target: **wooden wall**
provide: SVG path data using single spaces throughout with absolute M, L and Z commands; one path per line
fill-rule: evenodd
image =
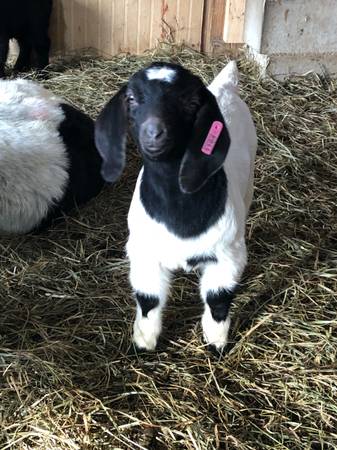
M 212 53 L 215 46 L 222 44 L 223 40 L 224 25 L 225 17 L 225 12 L 226 0 L 205 0 L 204 5 L 204 20 L 202 38 L 202 51 L 208 53 Z
M 204 0 L 204 16 L 202 36 L 202 51 L 208 53 L 215 55 L 226 54 L 231 53 L 234 58 L 244 42 L 245 16 L 246 12 L 247 0 Z
M 55 0 L 50 32 L 53 43 L 53 50 L 57 53 L 65 53 L 86 48 L 95 48 L 100 54 L 108 56 L 122 52 L 141 53 L 147 49 L 154 48 L 159 40 L 169 40 L 179 43 L 183 42 L 196 49 L 201 50 L 202 30 L 203 26 L 204 0 Z
M 123 52 L 138 54 L 155 47 L 159 41 L 169 41 L 177 43 L 184 43 L 198 50 L 213 54 L 222 54 L 240 47 L 243 41 L 246 6 L 247 0 L 54 0 L 50 31 L 53 54 L 64 54 L 85 49 L 94 49 L 97 53 L 107 57 Z M 16 44 L 11 42 L 11 52 L 14 56 L 17 52 Z

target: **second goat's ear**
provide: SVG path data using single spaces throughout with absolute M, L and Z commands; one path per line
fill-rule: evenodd
M 216 100 L 212 93 L 205 88 L 205 101 L 202 105 L 199 110 L 194 124 L 191 138 L 181 164 L 179 175 L 179 184 L 182 192 L 190 194 L 196 192 L 206 183 L 209 178 L 221 168 L 225 160 L 230 144 L 230 138 L 222 115 L 219 108 Z M 208 135 L 215 121 L 222 124 L 222 129 L 210 154 L 203 153 L 202 149 Z
M 104 180 L 111 183 L 117 180 L 123 171 L 125 164 L 125 152 L 127 129 L 127 106 L 125 96 L 127 86 L 123 86 L 117 94 L 108 102 L 99 115 L 95 124 L 95 140 L 96 146 L 102 158 L 102 166 L 101 173 Z

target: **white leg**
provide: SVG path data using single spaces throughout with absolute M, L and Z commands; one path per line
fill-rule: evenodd
M 202 319 L 202 323 L 204 338 L 207 344 L 214 346 L 219 352 L 226 346 L 227 342 L 230 323 L 229 309 L 235 295 L 235 289 L 244 269 L 246 262 L 246 249 L 244 239 L 240 243 L 236 243 L 235 247 L 226 251 L 221 260 L 216 263 L 208 263 L 205 267 L 202 275 L 200 288 L 202 297 L 205 304 L 205 309 Z
M 202 320 L 203 335 L 206 343 L 216 348 L 216 350 L 221 351 L 226 345 L 228 340 L 228 336 L 230 325 L 230 317 L 228 313 L 226 317 L 222 320 L 218 321 L 213 319 L 212 311 L 208 304 L 205 304 L 205 308 Z M 228 299 L 229 306 L 232 300 Z
M 130 281 L 135 293 L 137 304 L 137 309 L 133 332 L 133 339 L 137 347 L 141 349 L 154 350 L 157 344 L 157 341 L 162 329 L 162 310 L 165 305 L 170 281 L 170 272 L 163 268 L 160 264 L 143 259 L 141 260 L 130 260 Z

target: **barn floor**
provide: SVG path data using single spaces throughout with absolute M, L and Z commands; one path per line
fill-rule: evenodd
M 337 81 L 310 75 L 280 84 L 270 80 L 259 80 L 252 66 L 241 59 L 242 94 L 252 109 L 259 136 L 259 150 L 256 165 L 256 191 L 247 229 L 250 260 L 234 307 L 230 344 L 225 355 L 218 359 L 204 348 L 199 320 L 201 312 L 196 275 L 177 274 L 165 320 L 166 328 L 156 353 L 137 354 L 130 343 L 134 306 L 127 279 L 128 267 L 123 250 L 126 237 L 126 216 L 140 161 L 136 154 L 130 150 L 128 167 L 121 181 L 105 190 L 97 199 L 45 234 L 0 239 L 0 370 L 0 449 L 7 449 L 251 449 L 337 449 L 337 205 Z M 94 116 L 109 97 L 134 71 L 152 59 L 162 59 L 163 52 L 139 57 L 121 57 L 108 61 L 85 58 L 83 62 L 54 67 L 44 84 Z M 207 82 L 223 66 L 224 60 L 211 60 L 188 50 L 172 48 L 168 55 L 201 75 Z

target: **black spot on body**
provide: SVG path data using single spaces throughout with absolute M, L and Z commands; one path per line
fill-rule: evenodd
M 36 231 L 41 231 L 48 227 L 56 219 L 61 218 L 72 209 L 85 203 L 98 194 L 104 186 L 104 181 L 100 173 L 102 160 L 96 148 L 94 140 L 94 123 L 92 119 L 84 113 L 77 109 L 67 104 L 59 104 L 66 118 L 59 124 L 59 132 L 65 146 L 69 162 L 69 167 L 68 171 L 69 175 L 68 182 L 63 197 L 53 205 L 50 208 L 47 215 L 37 228 Z
M 141 308 L 143 317 L 147 317 L 148 314 L 150 310 L 151 310 L 159 305 L 159 298 L 155 296 L 153 296 L 142 294 L 137 292 L 136 294 L 136 298 L 138 303 Z

